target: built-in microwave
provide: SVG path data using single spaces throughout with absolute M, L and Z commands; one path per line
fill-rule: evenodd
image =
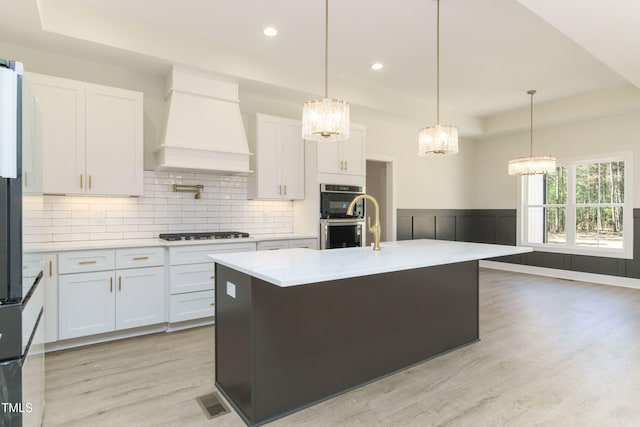
M 355 197 L 364 193 L 363 187 L 350 185 L 328 184 L 320 184 L 320 219 L 364 219 L 365 215 L 365 200 L 359 200 L 354 207 L 353 215 L 347 215 L 347 209 L 349 205 Z

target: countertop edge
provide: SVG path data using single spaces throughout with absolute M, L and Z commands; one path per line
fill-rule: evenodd
M 230 261 L 226 259 L 229 254 L 221 254 L 207 255 L 215 262 L 243 273 L 257 278 L 280 287 L 285 287 L 296 286 L 314 283 L 330 281 L 377 274 L 389 273 L 399 271 L 457 263 L 532 252 L 532 248 L 519 246 L 476 244 L 493 247 L 494 252 L 479 256 L 479 255 L 460 254 L 454 258 L 444 261 L 432 262 L 429 260 L 423 260 L 390 266 L 376 266 L 330 273 L 324 272 L 316 275 L 311 278 L 282 279 L 262 272 L 258 270 L 248 268 L 240 264 Z M 279 251 L 281 254 L 290 253 L 295 253 L 291 251 L 310 251 L 310 249 L 293 248 Z M 319 254 L 326 251 L 313 251 Z M 332 251 L 339 251 L 343 249 L 333 249 Z M 451 242 L 450 243 L 456 244 L 459 242 Z M 347 250 L 356 248 L 345 248 Z M 382 250 L 386 250 L 383 246 Z
M 305 234 L 266 234 L 264 235 L 257 235 L 246 238 L 214 239 L 183 241 L 166 241 L 158 238 L 144 239 L 98 240 L 100 241 L 77 241 L 57 242 L 35 243 L 23 243 L 23 251 L 26 253 L 41 253 L 60 252 L 103 249 L 119 249 L 141 247 L 165 247 L 169 248 L 173 247 L 199 245 L 227 244 L 234 243 L 255 243 L 269 241 L 313 239 L 317 239 L 317 236 Z

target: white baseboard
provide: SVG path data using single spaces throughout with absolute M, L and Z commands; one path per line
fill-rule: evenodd
M 215 324 L 215 317 L 208 317 L 206 318 L 181 322 L 172 323 L 168 324 L 167 332 L 181 331 L 187 329 Z
M 117 340 L 155 333 L 163 332 L 167 331 L 167 323 L 144 327 L 142 327 L 129 329 L 107 333 L 56 341 L 45 344 L 45 352 L 50 352 L 62 350 Z
M 479 267 L 508 271 L 523 273 L 570 280 L 581 281 L 600 284 L 630 288 L 640 289 L 640 279 L 636 279 L 623 277 L 597 274 L 573 271 L 556 269 L 539 267 L 517 264 L 480 260 Z
M 176 323 L 164 323 L 150 326 L 128 329 L 106 333 L 70 339 L 56 341 L 45 344 L 45 353 L 69 349 L 84 346 L 135 337 L 155 333 L 166 332 L 166 333 L 188 329 L 202 326 L 211 325 L 215 323 L 214 317 L 208 317 L 206 318 Z

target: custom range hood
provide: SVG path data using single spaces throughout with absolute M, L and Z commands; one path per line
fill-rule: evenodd
M 226 77 L 174 65 L 167 81 L 167 93 L 165 97 L 166 110 L 166 119 L 163 143 L 156 151 L 159 169 L 189 169 L 243 173 L 250 173 L 249 162 L 250 153 L 239 107 L 237 81 Z

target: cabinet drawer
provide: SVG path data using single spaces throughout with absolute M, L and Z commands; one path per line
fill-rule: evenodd
M 200 263 L 211 262 L 211 259 L 206 255 L 217 253 L 243 252 L 248 251 L 255 251 L 256 246 L 255 242 L 249 242 L 245 243 L 236 243 L 208 245 L 192 245 L 169 248 L 169 261 L 171 265 L 191 264 Z
M 148 247 L 146 248 L 142 248 L 120 249 L 116 250 L 116 268 L 118 269 L 144 267 L 160 266 L 164 265 L 164 249 L 160 247 Z
M 210 290 L 214 289 L 214 262 L 184 265 L 170 267 L 170 294 L 176 294 L 190 292 Z
M 98 271 L 111 270 L 115 269 L 115 250 L 93 250 L 89 251 L 63 252 L 58 254 L 58 268 L 59 274 L 77 273 Z
M 278 241 L 262 241 L 257 243 L 257 249 L 258 251 L 267 250 L 274 250 L 285 249 L 289 248 L 289 242 L 286 240 L 280 240 Z
M 295 240 L 290 240 L 289 243 L 289 247 L 292 248 L 304 248 L 317 249 L 317 240 L 315 239 L 297 239 Z
M 170 296 L 170 312 L 169 321 L 172 323 L 214 316 L 214 291 L 202 291 Z

